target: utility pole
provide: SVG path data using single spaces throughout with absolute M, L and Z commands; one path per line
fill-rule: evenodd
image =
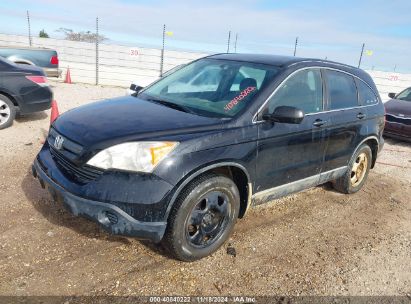
M 364 51 L 365 45 L 365 43 L 363 43 L 362 46 L 362 48 L 359 60 L 358 68 L 360 68 L 361 64 Z
M 237 53 L 237 47 L 238 33 L 236 33 L 235 42 L 234 48 L 234 52 Z
M 95 47 L 96 51 L 96 85 L 100 84 L 99 83 L 99 21 L 97 16 L 96 21 L 96 43 Z
M 296 37 L 294 51 L 294 58 L 296 56 L 296 52 L 298 43 L 298 37 Z
M 27 15 L 28 29 L 29 45 L 31 48 L 32 44 L 31 30 L 30 17 L 29 12 L 28 10 L 26 11 Z
M 227 49 L 227 53 L 231 52 L 230 51 L 230 47 L 231 33 L 231 29 L 228 34 L 228 38 Z
M 164 56 L 165 44 L 166 25 L 164 23 L 163 27 L 162 44 L 161 54 L 160 67 L 160 77 L 164 76 L 163 75 Z

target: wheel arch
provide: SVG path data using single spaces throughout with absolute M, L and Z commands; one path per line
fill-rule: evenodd
M 220 162 L 207 165 L 193 170 L 182 179 L 179 183 L 176 189 L 172 195 L 167 208 L 165 216 L 165 219 L 168 220 L 169 215 L 178 197 L 183 189 L 190 183 L 198 177 L 205 173 L 212 172 L 222 175 L 226 176 L 233 180 L 237 187 L 239 191 L 240 195 L 240 207 L 239 218 L 244 217 L 246 213 L 250 206 L 252 193 L 252 185 L 249 173 L 245 167 L 239 163 L 226 161 L 228 162 Z
M 371 168 L 374 168 L 378 154 L 379 150 L 379 144 L 378 137 L 373 135 L 374 136 L 369 136 L 363 139 L 357 146 L 353 153 L 353 156 L 363 144 L 367 144 L 370 148 L 372 152 L 372 159 Z
M 0 88 L 0 95 L 3 95 L 7 97 L 12 102 L 15 107 L 18 107 L 19 105 L 17 101 L 14 97 L 14 96 L 7 92 L 6 92 Z

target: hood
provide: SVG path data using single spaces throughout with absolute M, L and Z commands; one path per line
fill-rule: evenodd
M 200 116 L 184 112 L 158 104 L 131 96 L 127 96 L 93 103 L 70 110 L 62 115 L 53 123 L 53 127 L 61 134 L 87 148 L 94 148 L 101 149 L 122 142 L 154 138 L 161 136 L 207 131 L 221 128 L 222 124 L 220 119 Z
M 386 113 L 391 114 L 398 116 L 398 114 L 400 114 L 411 117 L 411 101 L 407 101 L 396 99 L 392 99 L 390 100 L 384 104 L 386 111 Z

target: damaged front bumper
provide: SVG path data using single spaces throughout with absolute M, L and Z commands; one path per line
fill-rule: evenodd
M 146 239 L 155 242 L 161 241 L 166 228 L 167 222 L 144 222 L 137 220 L 114 204 L 87 199 L 81 197 L 69 192 L 50 178 L 42 168 L 36 158 L 32 167 L 33 176 L 39 179 L 41 186 L 48 189 L 54 199 L 58 201 L 62 201 L 69 211 L 76 216 L 82 216 L 90 219 L 100 224 L 104 229 L 113 234 L 135 237 L 141 239 Z

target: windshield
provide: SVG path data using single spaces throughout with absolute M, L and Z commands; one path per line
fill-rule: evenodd
M 409 88 L 405 90 L 399 94 L 397 94 L 399 95 L 395 98 L 398 99 L 406 101 L 411 101 L 411 88 Z
M 176 109 L 185 111 L 199 115 L 213 117 L 229 118 L 234 116 L 247 106 L 251 101 L 273 78 L 278 73 L 279 68 L 274 66 L 245 62 L 211 59 L 201 59 L 183 67 L 160 80 L 143 91 L 138 97 L 171 106 Z

